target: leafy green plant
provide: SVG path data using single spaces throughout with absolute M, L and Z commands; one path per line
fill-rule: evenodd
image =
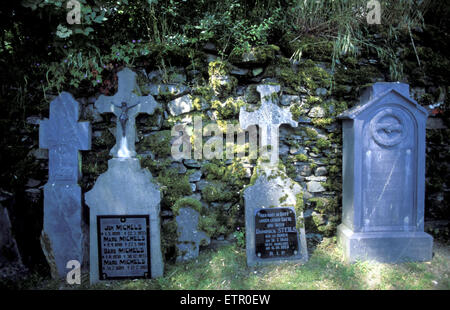
M 243 229 L 239 227 L 237 227 L 237 229 L 233 234 L 236 240 L 236 243 L 239 248 L 245 248 L 246 243 L 245 240 L 245 229 Z

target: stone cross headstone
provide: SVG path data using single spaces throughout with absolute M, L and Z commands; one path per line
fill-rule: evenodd
M 257 176 L 255 183 L 244 190 L 246 230 L 246 247 L 247 265 L 278 263 L 286 261 L 295 262 L 306 262 L 308 258 L 302 210 L 295 207 L 299 205 L 298 199 L 301 199 L 301 187 L 287 176 L 284 170 L 277 165 L 278 159 L 278 130 L 280 125 L 286 123 L 296 128 L 297 124 L 293 119 L 290 111 L 282 109 L 273 103 L 273 98 L 280 90 L 280 85 L 258 85 L 257 90 L 261 95 L 262 106 L 255 112 L 247 112 L 241 107 L 239 118 L 241 128 L 245 130 L 249 125 L 258 125 L 260 130 L 260 147 L 271 145 L 269 164 L 263 161 L 256 167 L 254 172 Z
M 339 118 L 343 120 L 343 222 L 338 228 L 338 240 L 343 248 L 346 259 L 350 261 L 361 260 L 371 260 L 394 263 L 406 261 L 427 261 L 432 259 L 432 237 L 424 232 L 425 149 L 425 128 L 428 112 L 409 96 L 409 85 L 401 83 L 376 83 L 364 91 L 359 105 L 341 114 Z
M 53 277 L 65 277 L 67 272 L 66 266 L 68 261 L 76 260 L 82 263 L 85 258 L 85 245 L 84 226 L 82 218 L 82 208 L 81 189 L 78 184 L 81 174 L 81 161 L 78 150 L 91 150 L 91 128 L 89 122 L 78 122 L 79 114 L 79 105 L 69 93 L 63 92 L 50 103 L 50 119 L 45 119 L 40 123 L 39 138 L 39 147 L 49 149 L 49 178 L 44 188 L 44 220 L 41 241 L 43 250 L 51 269 Z
M 292 115 L 290 111 L 280 107 L 273 102 L 273 98 L 280 90 L 280 85 L 258 85 L 257 90 L 260 94 L 262 106 L 257 110 L 253 112 L 247 112 L 244 107 L 241 107 L 239 117 L 239 122 L 242 129 L 245 130 L 252 125 L 258 125 L 259 129 L 260 143 L 260 148 L 265 157 L 268 152 L 270 158 L 270 164 L 274 164 L 278 162 L 279 128 L 282 124 L 288 124 L 294 127 L 297 127 L 297 123 L 292 119 Z M 268 146 L 270 146 L 270 151 L 268 150 Z
M 118 77 L 118 92 L 113 96 L 109 96 L 101 95 L 95 103 L 96 109 L 101 113 L 112 113 L 117 117 L 116 122 L 116 144 L 111 150 L 112 157 L 136 157 L 135 149 L 136 135 L 135 118 L 140 113 L 153 114 L 159 105 L 154 99 L 152 95 L 144 96 L 139 96 L 140 92 L 136 82 L 136 73 L 126 68 L 117 73 Z
M 95 105 L 100 110 L 106 112 L 112 112 L 117 115 L 116 144 L 111 152 L 113 158 L 108 161 L 108 170 L 98 178 L 92 190 L 86 193 L 86 202 L 90 209 L 90 282 L 94 283 L 100 280 L 109 280 L 129 278 L 153 278 L 163 275 L 163 264 L 160 239 L 160 202 L 161 196 L 159 187 L 153 180 L 151 173 L 146 169 L 141 169 L 139 160 L 135 156 L 135 137 L 136 131 L 134 119 L 137 114 L 141 112 L 152 114 L 158 105 L 152 96 L 140 97 L 131 92 L 136 88 L 135 74 L 129 69 L 125 69 L 118 73 L 119 79 L 119 92 L 114 96 L 109 98 L 104 96 L 99 98 Z

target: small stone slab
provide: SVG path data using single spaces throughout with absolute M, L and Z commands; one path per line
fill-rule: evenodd
M 168 108 L 171 115 L 176 116 L 190 112 L 194 109 L 192 100 L 189 94 L 184 96 L 180 97 L 173 100 L 168 103 Z
M 190 260 L 198 257 L 200 244 L 206 245 L 210 243 L 210 238 L 202 231 L 198 230 L 199 214 L 196 210 L 188 207 L 183 207 L 179 209 L 179 213 L 176 217 L 178 238 L 177 249 L 178 251 L 177 262 Z

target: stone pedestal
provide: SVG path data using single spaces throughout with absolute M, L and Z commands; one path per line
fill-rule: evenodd
M 87 240 L 86 234 L 88 230 L 82 219 L 82 199 L 81 188 L 76 184 L 71 184 L 47 183 L 44 187 L 44 216 L 43 229 L 40 240 L 42 249 L 50 267 L 52 278 L 65 277 L 69 269 L 66 268 L 68 262 L 75 259 L 83 265 L 87 260 Z
M 343 250 L 345 256 L 348 261 L 353 262 L 360 260 L 373 260 L 385 263 L 395 263 L 413 261 L 430 261 L 432 258 L 432 249 L 433 239 L 429 234 L 422 232 L 369 232 L 361 233 L 355 232 L 348 228 L 345 224 L 338 225 L 338 241 Z

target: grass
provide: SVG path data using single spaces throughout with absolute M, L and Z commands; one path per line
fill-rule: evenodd
M 290 42 L 296 42 L 297 48 L 292 57 L 300 59 L 304 51 L 309 50 L 313 46 L 321 46 L 326 48 L 331 43 L 332 70 L 338 64 L 341 57 L 345 55 L 358 55 L 365 50 L 373 50 L 384 62 L 389 64 L 389 70 L 392 80 L 398 80 L 403 78 L 403 69 L 397 55 L 394 44 L 403 33 L 409 36 L 420 68 L 420 60 L 416 50 L 411 30 L 424 25 L 424 15 L 430 9 L 432 1 L 428 0 L 418 2 L 413 0 L 393 1 L 383 1 L 380 8 L 380 26 L 385 27 L 385 31 L 378 27 L 377 32 L 387 34 L 382 43 L 372 39 L 370 34 L 375 25 L 368 24 L 367 16 L 373 11 L 373 5 L 369 11 L 368 0 L 352 0 L 338 1 L 334 0 L 308 1 L 295 1 L 290 18 L 291 23 L 296 30 L 297 37 Z M 314 42 L 310 42 L 304 38 L 313 35 L 320 39 Z
M 345 290 L 353 289 L 358 290 L 413 290 L 450 289 L 450 247 L 435 242 L 434 249 L 435 254 L 432 262 L 418 263 L 388 264 L 373 262 L 358 262 L 351 264 L 344 262 L 340 248 L 330 239 L 325 239 L 312 253 L 308 262 L 302 265 L 290 263 L 250 268 L 246 266 L 245 250 L 234 245 L 225 246 L 215 250 L 204 250 L 195 261 L 179 264 L 167 264 L 164 277 L 148 280 L 129 280 L 109 282 L 103 282 L 90 287 L 87 274 L 83 275 L 81 285 L 69 285 L 64 282 L 40 278 L 34 275 L 19 284 L 17 288 L 26 289 L 101 289 L 140 290 L 251 290 Z

